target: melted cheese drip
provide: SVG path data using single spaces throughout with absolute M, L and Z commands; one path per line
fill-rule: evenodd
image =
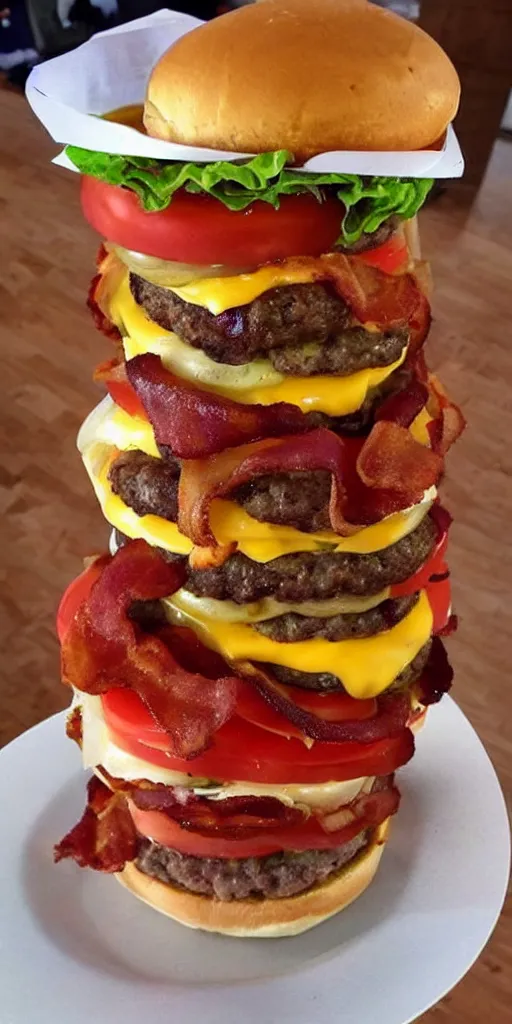
M 260 404 L 267 405 L 283 401 L 296 405 L 305 412 L 320 411 L 333 416 L 349 415 L 359 409 L 369 392 L 385 381 L 404 360 L 408 349 L 406 345 L 398 360 L 386 367 L 362 370 L 346 377 L 319 376 L 286 378 L 275 373 L 269 361 L 263 360 L 235 367 L 224 367 L 219 362 L 214 374 L 211 368 L 212 360 L 201 359 L 198 351 L 182 342 L 176 343 L 176 335 L 160 327 L 151 321 L 133 299 L 126 275 L 110 299 L 110 315 L 122 331 L 126 359 L 147 351 L 157 352 L 170 370 L 185 378 L 199 382 L 204 388 L 246 404 Z M 236 376 L 237 386 L 232 384 Z
M 144 778 L 151 782 L 192 789 L 199 794 L 214 800 L 226 799 L 231 796 L 252 795 L 275 797 L 288 805 L 299 804 L 330 810 L 349 802 L 362 792 L 369 792 L 374 782 L 374 777 L 363 777 L 343 782 L 330 782 L 318 784 L 289 784 L 281 785 L 263 784 L 234 781 L 230 783 L 212 785 L 208 779 L 188 775 L 158 766 L 127 753 L 112 742 L 104 717 L 100 698 L 75 691 L 73 706 L 82 708 L 82 759 L 85 770 L 100 766 L 113 777 L 131 781 Z
M 361 639 L 349 639 L 333 642 L 319 638 L 291 643 L 278 642 L 261 635 L 252 626 L 223 622 L 197 614 L 186 613 L 173 606 L 172 597 L 166 600 L 166 605 L 173 620 L 192 627 L 205 645 L 218 651 L 230 662 L 255 661 L 274 664 L 309 673 L 329 673 L 338 676 L 348 693 L 356 699 L 364 699 L 377 696 L 386 690 L 394 680 L 412 661 L 431 636 L 433 621 L 432 609 L 426 594 L 423 590 L 413 609 L 394 627 L 374 636 Z
M 433 488 L 425 494 L 423 502 L 407 510 L 396 513 L 350 537 L 340 537 L 331 531 L 304 533 L 294 528 L 259 522 L 250 516 L 242 507 L 231 501 L 216 499 L 211 504 L 210 521 L 214 535 L 221 544 L 228 544 L 236 537 L 239 550 L 253 560 L 264 563 L 286 554 L 302 551 L 327 551 L 365 554 L 380 550 L 393 544 L 414 530 L 429 511 L 437 491 Z M 104 514 L 111 524 L 132 539 L 142 536 L 149 543 L 177 553 L 188 554 L 192 548 L 191 543 L 174 524 L 154 515 L 140 517 L 112 492 L 108 479 L 108 469 L 118 450 L 123 451 L 138 448 L 150 455 L 159 457 L 151 424 L 137 417 L 130 417 L 106 397 L 84 422 L 78 437 L 78 444 Z

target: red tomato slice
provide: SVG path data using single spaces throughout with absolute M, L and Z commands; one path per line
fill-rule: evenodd
M 105 385 L 110 396 L 116 404 L 131 416 L 137 416 L 147 421 L 147 416 L 144 408 L 137 394 L 128 379 L 124 362 L 120 363 L 116 360 L 109 360 L 97 366 L 94 372 L 94 380 Z
M 431 582 L 427 588 L 427 592 L 433 615 L 433 634 L 439 634 L 447 624 L 451 611 L 451 584 L 449 574 L 445 578 Z M 448 568 L 444 564 L 444 572 L 448 573 Z M 443 575 L 441 568 L 438 575 Z
M 401 232 L 397 232 L 388 241 L 377 247 L 359 254 L 358 258 L 367 264 L 376 267 L 386 273 L 391 274 L 396 272 L 401 269 L 405 269 L 409 259 L 409 253 L 407 245 Z
M 136 195 L 128 189 L 108 184 L 88 176 L 81 176 L 81 203 L 85 218 L 104 238 L 126 248 L 167 260 L 193 264 L 222 264 L 235 267 L 251 266 L 299 255 L 317 256 L 332 249 L 339 235 L 344 206 L 336 198 L 327 198 L 321 204 L 312 195 L 281 196 L 279 211 L 259 200 L 243 211 L 230 211 L 218 200 L 206 195 L 195 195 L 182 191 L 177 192 L 166 209 L 158 212 L 145 212 Z
M 241 781 L 284 784 L 289 783 L 339 781 L 373 775 L 383 775 L 391 773 L 410 759 L 412 751 L 408 737 L 380 741 L 367 745 L 354 743 L 340 744 L 316 743 L 309 749 L 298 739 L 286 739 L 251 725 L 236 716 L 219 731 L 211 748 L 198 757 L 188 761 L 173 758 L 167 751 L 164 740 L 154 739 L 152 746 L 140 742 L 133 733 L 113 731 L 103 697 L 103 706 L 112 741 L 120 749 L 152 764 L 179 772 L 221 781 Z M 123 691 L 110 691 L 107 696 L 110 702 L 112 695 Z
M 390 592 L 391 598 L 413 594 L 419 590 L 427 588 L 431 577 L 434 575 L 445 573 L 446 569 L 444 558 L 448 542 L 448 532 L 446 529 L 440 536 L 430 557 L 416 573 L 401 583 L 392 585 Z
M 62 597 L 57 612 L 56 625 L 59 642 L 62 643 L 67 630 L 79 607 L 89 594 L 92 585 L 101 573 L 101 564 L 94 562 L 69 584 Z
M 305 690 L 301 691 L 297 688 L 283 687 L 287 695 L 299 706 L 325 720 L 332 721 L 343 721 L 349 719 L 364 719 L 376 714 L 376 700 L 356 700 L 344 692 L 323 694 Z M 275 710 L 248 684 L 242 684 L 239 688 L 237 703 L 237 714 L 246 721 L 269 731 L 285 736 L 302 738 L 303 734 L 300 729 Z
M 281 850 L 329 849 L 348 841 L 364 829 L 364 822 L 358 821 L 336 832 L 330 833 L 324 831 L 315 819 L 311 818 L 301 825 L 273 830 L 261 835 L 238 840 L 202 836 L 183 828 L 163 813 L 156 811 L 141 811 L 130 802 L 130 809 L 134 823 L 138 832 L 165 846 L 171 847 L 183 853 L 204 857 L 239 858 L 243 857 L 262 856 Z

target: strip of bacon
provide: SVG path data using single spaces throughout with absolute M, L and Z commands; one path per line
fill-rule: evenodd
M 307 815 L 302 809 L 285 805 L 278 798 L 267 797 L 245 796 L 233 797 L 217 801 L 212 801 L 186 791 L 166 787 L 165 789 L 136 788 L 132 790 L 131 798 L 136 807 L 142 810 L 160 811 L 177 822 L 182 828 L 202 835 L 234 839 L 261 834 L 273 829 L 302 823 Z
M 350 742 L 373 743 L 382 739 L 399 736 L 407 732 L 407 726 L 410 716 L 410 698 L 408 692 L 384 694 L 378 698 L 376 714 L 369 718 L 348 719 L 338 722 L 321 718 L 296 704 L 289 696 L 286 688 L 277 682 L 270 673 L 265 672 L 261 667 L 250 662 L 244 662 L 235 664 L 236 671 L 254 687 L 263 699 L 276 711 L 301 730 L 304 735 L 317 741 L 341 743 Z
M 389 275 L 355 257 L 347 257 L 340 254 L 332 254 L 318 258 L 323 271 L 322 276 L 331 282 L 350 307 L 356 319 L 363 323 L 372 323 L 380 327 L 408 325 L 411 332 L 409 352 L 416 351 L 423 343 L 429 331 L 431 318 L 429 302 L 412 274 Z
M 327 815 L 318 818 L 325 831 L 332 832 L 358 821 L 364 824 L 365 828 L 374 828 L 380 824 L 387 818 L 395 814 L 398 810 L 400 803 L 400 793 L 396 786 L 392 784 L 391 776 L 391 785 L 356 798 L 347 808 L 343 807 Z
M 122 871 L 126 862 L 134 860 L 136 855 L 137 836 L 125 796 L 120 792 L 113 792 L 94 775 L 87 785 L 87 803 L 83 816 L 77 824 L 54 848 L 54 861 L 58 862 L 63 859 L 71 858 L 81 867 L 87 867 L 109 873 Z
M 157 355 L 145 354 L 134 358 L 126 363 L 127 376 L 153 427 L 157 444 L 169 446 L 176 457 L 186 459 L 202 458 L 235 446 L 265 438 L 298 433 L 307 429 L 307 419 L 299 408 L 287 403 L 276 403 L 269 406 L 243 404 L 201 389 L 167 370 Z
M 443 470 L 443 458 L 417 442 L 409 431 L 396 423 L 382 420 L 374 425 L 357 458 L 357 468 L 359 476 L 368 488 L 395 491 L 398 496 L 406 490 L 412 505 L 420 500 L 425 490 L 437 482 Z
M 180 564 L 166 562 L 157 551 L 140 539 L 119 549 L 113 558 L 105 559 L 103 570 L 76 614 L 64 637 L 62 645 L 62 672 L 64 681 L 87 693 L 98 695 L 114 687 L 127 687 L 138 695 L 159 725 L 169 736 L 171 751 L 179 758 L 193 758 L 209 746 L 214 734 L 233 714 L 236 702 L 237 680 L 229 676 L 213 679 L 185 670 L 176 659 L 170 647 L 161 636 L 144 632 L 128 615 L 134 601 L 160 599 L 174 593 L 184 583 L 185 567 Z
M 109 299 L 119 284 L 121 279 L 125 272 L 124 266 L 113 253 L 108 253 L 103 243 L 98 250 L 96 261 L 98 273 L 92 278 L 89 288 L 86 304 L 93 318 L 96 328 L 113 341 L 121 341 L 121 335 L 117 326 L 112 321 L 110 317 Z
M 429 374 L 429 391 L 430 395 L 427 409 L 434 418 L 428 426 L 428 430 L 432 449 L 444 456 L 453 443 L 460 437 L 466 426 L 466 421 L 461 410 L 448 396 L 435 374 Z
M 415 376 L 407 386 L 401 390 L 392 394 L 378 407 L 375 417 L 376 421 L 382 420 L 392 422 L 408 429 L 427 403 L 429 395 L 428 388 Z
M 197 545 L 213 548 L 217 545 L 209 523 L 210 504 L 214 498 L 224 496 L 237 487 L 257 476 L 278 472 L 325 470 L 331 472 L 332 482 L 329 511 L 332 529 L 341 536 L 347 536 L 393 512 L 411 506 L 422 499 L 424 491 L 436 484 L 442 471 L 443 459 L 414 440 L 408 430 L 395 424 L 382 421 L 375 425 L 367 439 L 342 438 L 325 428 L 318 428 L 305 435 L 276 439 L 270 439 L 228 450 L 204 460 L 191 460 L 183 462 L 179 488 L 179 528 Z
M 433 636 L 428 661 L 417 684 L 414 685 L 414 691 L 419 701 L 424 705 L 428 705 L 439 702 L 443 695 L 451 689 L 454 672 L 449 660 L 443 643 L 439 636 Z

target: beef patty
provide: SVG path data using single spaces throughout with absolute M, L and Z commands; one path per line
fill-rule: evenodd
M 257 601 L 265 597 L 272 597 L 284 603 L 298 603 L 306 601 L 332 599 L 348 594 L 363 596 L 375 594 L 394 583 L 402 582 L 418 570 L 427 559 L 435 543 L 437 531 L 431 517 L 427 515 L 414 531 L 383 550 L 366 554 L 319 552 L 300 552 L 282 556 L 266 563 L 255 562 L 238 552 L 228 558 L 221 566 L 201 570 L 189 569 L 186 587 L 196 595 L 223 600 L 232 600 L 239 604 Z
M 437 536 L 437 528 L 428 514 L 413 532 L 381 551 L 365 554 L 317 552 L 301 552 L 282 556 L 266 563 L 259 563 L 238 552 L 231 556 L 220 566 L 206 569 L 188 569 L 186 588 L 199 597 L 205 597 L 247 604 L 269 596 L 283 603 L 298 603 L 307 601 L 336 599 L 345 595 L 370 596 L 391 585 L 406 580 L 421 567 L 430 555 Z M 159 549 L 163 557 L 169 561 L 185 563 L 187 557 Z M 117 529 L 115 533 L 117 545 L 121 546 L 130 540 Z
M 113 492 L 140 516 L 153 514 L 168 520 L 175 522 L 178 514 L 178 491 L 180 468 L 175 460 L 160 459 L 150 456 L 139 450 L 135 449 L 122 452 L 110 466 L 108 477 Z
M 293 852 L 282 852 L 260 857 L 237 859 L 197 857 L 185 854 L 140 837 L 136 865 L 140 871 L 165 883 L 193 892 L 225 901 L 260 898 L 281 898 L 293 896 L 325 881 L 360 854 L 368 844 L 371 833 L 365 830 L 351 840 L 334 849 Z
M 347 375 L 368 367 L 386 366 L 396 361 L 408 339 L 408 331 L 403 329 L 381 332 L 370 332 L 361 327 L 354 328 L 350 322 L 350 313 L 346 304 L 328 284 L 316 283 L 286 285 L 268 290 L 250 303 L 232 308 L 216 316 L 201 306 L 187 302 L 170 290 L 154 284 L 135 274 L 130 273 L 130 288 L 135 301 L 143 307 L 150 319 L 165 329 L 175 332 L 180 338 L 203 351 L 215 361 L 233 365 L 243 364 L 266 355 L 281 373 L 288 375 L 307 375 L 321 373 Z
M 295 686 L 306 689 L 324 692 L 336 691 L 343 687 L 341 678 L 331 673 L 309 673 L 273 664 L 269 664 L 262 666 L 280 682 L 286 685 Z M 419 678 L 428 660 L 431 644 L 430 640 L 418 653 L 413 660 L 395 679 L 388 690 L 406 690 Z
M 370 637 L 392 628 L 396 625 L 412 610 L 418 599 L 419 593 L 387 600 L 366 611 L 355 613 L 344 613 L 326 617 L 305 616 L 297 613 L 288 613 L 254 624 L 254 628 L 260 633 L 276 642 L 289 643 L 304 641 L 314 638 L 321 638 L 333 642 L 349 639 Z

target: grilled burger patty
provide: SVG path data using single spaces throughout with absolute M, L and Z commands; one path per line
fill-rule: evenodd
M 185 587 L 197 596 L 246 604 L 269 596 L 284 603 L 298 603 L 308 601 L 334 599 L 345 595 L 366 596 L 372 595 L 393 584 L 406 580 L 420 568 L 430 555 L 438 533 L 431 518 L 428 514 L 415 530 L 392 545 L 379 551 L 365 554 L 318 552 L 300 552 L 282 556 L 266 563 L 255 562 L 237 551 L 220 566 L 204 569 L 189 569 Z M 186 557 L 160 549 L 163 556 L 168 560 L 186 562 Z M 116 530 L 116 540 L 119 546 L 130 540 Z
M 274 664 L 267 664 L 262 666 L 280 682 L 286 685 L 323 692 L 329 692 L 339 690 L 342 685 L 342 680 L 337 676 L 331 673 L 309 673 Z M 388 690 L 405 690 L 413 684 L 420 676 L 427 662 L 431 645 L 430 640 L 418 653 L 414 659 L 394 680 Z
M 434 545 L 437 533 L 436 528 L 430 517 L 426 516 L 415 530 L 389 547 L 367 554 L 316 552 L 300 552 L 283 556 L 266 563 L 255 562 L 240 553 L 235 553 L 219 567 L 189 571 L 186 587 L 195 594 L 243 604 L 269 597 L 288 603 L 331 599 L 347 594 L 365 596 L 377 593 L 384 588 L 407 579 L 426 561 Z
M 147 839 L 140 838 L 136 866 L 140 871 L 165 883 L 196 893 L 226 901 L 254 898 L 276 898 L 292 896 L 323 882 L 356 857 L 369 843 L 370 831 L 364 831 L 346 843 L 333 849 L 275 853 L 267 856 L 236 859 L 198 857 L 181 853 Z
M 135 301 L 144 309 L 150 319 L 165 329 L 175 332 L 181 339 L 202 350 L 215 361 L 233 365 L 243 364 L 263 356 L 269 358 L 277 370 L 286 375 L 336 374 L 347 375 L 369 367 L 387 366 L 396 361 L 408 339 L 408 331 L 402 329 L 379 332 L 370 332 L 350 324 L 350 313 L 346 304 L 329 285 L 318 283 L 287 285 L 269 290 L 248 304 L 232 308 L 216 316 L 201 306 L 187 302 L 170 290 L 149 282 L 135 274 L 130 273 L 130 288 Z
M 178 463 L 172 460 L 154 458 L 139 450 L 129 450 L 120 454 L 111 465 L 109 472 L 109 479 L 113 492 L 121 497 L 124 502 L 140 516 L 152 514 L 173 522 L 178 518 L 178 490 L 180 470 Z
M 413 608 L 419 597 L 419 593 L 387 600 L 364 612 L 339 614 L 323 618 L 292 613 L 286 614 L 254 624 L 254 628 L 263 635 L 277 642 L 290 643 L 303 641 L 315 638 L 322 638 L 332 642 L 353 638 L 364 638 L 386 631 L 399 623 Z

